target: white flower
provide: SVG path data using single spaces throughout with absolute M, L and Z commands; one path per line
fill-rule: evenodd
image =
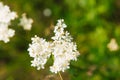
M 15 12 L 11 12 L 8 6 L 7 5 L 3 5 L 2 1 L 1 3 L 0 1 L 0 32 L 1 36 L 0 34 L 0 40 L 5 42 L 5 43 L 9 42 L 9 38 L 14 36 L 15 32 L 13 29 L 9 29 L 8 27 L 10 24 L 11 20 L 14 20 L 17 16 Z
M 54 34 L 55 32 L 55 36 L 51 38 L 54 40 L 52 44 L 53 45 L 52 52 L 53 56 L 54 54 L 54 61 L 53 66 L 50 67 L 51 72 L 55 72 L 56 73 L 61 71 L 65 72 L 64 71 L 69 68 L 70 61 L 73 60 L 77 60 L 77 55 L 78 57 L 79 53 L 77 50 L 77 47 L 75 43 L 72 42 L 72 38 L 67 31 L 65 33 L 64 28 L 68 27 L 66 25 L 65 23 L 64 25 L 64 20 L 62 19 L 60 19 L 55 27 Z
M 15 32 L 13 29 L 9 29 L 7 24 L 0 24 L 0 32 L 1 36 L 0 34 L 0 40 L 4 41 L 5 43 L 9 42 L 9 38 L 14 36 Z
M 64 58 L 60 57 L 56 57 L 54 60 L 53 66 L 50 67 L 50 71 L 54 73 L 56 73 L 62 71 L 63 72 L 67 69 L 69 69 L 69 61 L 68 61 L 63 57 Z
M 32 39 L 32 44 L 29 44 L 29 48 L 28 49 L 30 57 L 33 57 L 34 59 L 34 60 L 30 62 L 32 62 L 32 66 L 37 67 L 38 71 L 40 68 L 44 68 L 44 64 L 48 61 L 47 60 L 50 56 L 51 51 L 50 50 L 52 49 L 49 49 L 50 45 L 50 43 L 48 42 L 45 41 L 47 40 L 37 37 L 36 35 L 35 37 L 30 39 Z
M 0 23 L 5 23 L 9 25 L 11 20 L 14 20 L 17 16 L 18 15 L 14 12 L 11 12 L 8 6 L 7 5 L 3 5 L 2 1 L 1 3 L 0 1 Z
M 22 13 L 22 18 L 20 20 L 20 24 L 18 24 L 22 26 L 24 30 L 31 30 L 33 21 L 31 18 L 27 18 L 25 12 L 23 15 Z
M 110 51 L 115 51 L 119 49 L 119 47 L 115 39 L 113 37 L 108 44 L 107 46 Z
M 73 41 L 72 43 L 72 38 L 67 31 L 63 31 L 65 30 L 63 29 L 67 27 L 66 24 L 65 24 L 63 19 L 60 19 L 55 27 L 54 31 L 55 35 L 55 36 L 52 37 L 53 41 L 54 42 L 47 42 L 43 39 L 36 36 L 35 38 L 32 38 L 32 44 L 30 44 L 28 49 L 30 56 L 34 58 L 34 60 L 32 62 L 32 66 L 37 67 L 37 69 L 44 68 L 44 66 L 47 60 L 50 56 L 51 54 L 53 57 L 54 61 L 53 66 L 50 66 L 50 71 L 56 73 L 60 72 L 60 71 L 64 72 L 65 70 L 69 68 L 70 62 L 72 60 L 77 60 L 77 57 L 81 54 L 77 51 L 77 47 L 75 43 Z

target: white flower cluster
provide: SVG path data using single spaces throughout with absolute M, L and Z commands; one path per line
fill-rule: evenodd
M 32 66 L 39 68 L 37 69 L 44 68 L 44 65 L 49 57 L 50 57 L 51 53 L 54 57 L 54 61 L 53 66 L 50 67 L 50 71 L 56 73 L 61 71 L 63 72 L 67 69 L 69 68 L 70 62 L 72 60 L 77 60 L 77 56 L 81 55 L 80 54 L 77 50 L 77 47 L 75 43 L 73 41 L 72 43 L 72 38 L 67 31 L 63 31 L 65 30 L 63 29 L 67 27 L 66 24 L 65 24 L 63 19 L 60 19 L 55 27 L 54 31 L 55 35 L 55 36 L 52 37 L 53 41 L 54 42 L 47 42 L 43 39 L 35 36 L 35 38 L 32 38 L 32 44 L 30 44 L 28 49 L 30 57 L 32 57 L 35 59 L 32 62 Z
M 65 72 L 63 71 L 69 68 L 70 60 L 77 60 L 77 58 L 76 58 L 79 54 L 79 52 L 77 50 L 76 44 L 72 42 L 72 38 L 67 31 L 65 33 L 64 28 L 68 27 L 66 26 L 68 25 L 64 24 L 64 20 L 62 19 L 60 19 L 55 27 L 55 31 L 54 29 L 55 36 L 51 38 L 54 40 L 52 44 L 53 48 L 52 49 L 52 53 L 54 56 L 54 61 L 53 66 L 50 67 L 51 72 L 55 72 L 56 73 L 60 71 Z
M 15 32 L 13 29 L 9 29 L 8 27 L 10 24 L 11 20 L 14 20 L 17 16 L 15 12 L 11 12 L 8 6 L 7 5 L 3 5 L 2 1 L 1 3 L 0 1 L 0 32 L 1 36 L 0 34 L 0 40 L 5 42 L 5 43 L 9 42 L 9 38 L 14 36 L 14 32 Z
M 50 43 L 48 42 L 44 39 L 40 38 L 35 35 L 35 37 L 30 39 L 33 41 L 31 42 L 33 43 L 28 46 L 30 46 L 28 50 L 29 52 L 30 57 L 33 57 L 34 59 L 32 62 L 31 60 L 32 64 L 31 66 L 37 67 L 38 71 L 40 68 L 44 68 L 44 66 L 47 61 L 47 60 L 50 56 L 50 51 L 51 53 L 50 47 Z
M 117 43 L 115 38 L 112 38 L 108 44 L 107 46 L 110 51 L 116 51 L 120 48 L 119 47 Z
M 22 18 L 20 20 L 20 24 L 18 24 L 22 26 L 24 30 L 31 30 L 33 21 L 31 18 L 27 18 L 25 12 L 23 15 L 22 13 Z

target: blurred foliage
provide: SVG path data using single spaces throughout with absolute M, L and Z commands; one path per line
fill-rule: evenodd
M 33 18 L 34 21 L 33 26 L 31 31 L 24 31 L 23 28 L 18 25 L 15 24 L 19 22 L 19 20 L 12 21 L 12 23 L 10 27 L 16 30 L 15 35 L 13 38 L 11 38 L 10 42 L 6 44 L 4 42 L 0 41 L 0 80 L 59 80 L 58 75 L 56 74 L 52 74 L 49 70 L 49 66 L 52 64 L 50 60 L 46 65 L 46 68 L 43 70 L 37 71 L 36 68 L 31 67 L 30 64 L 31 59 L 28 54 L 27 49 L 29 45 L 27 45 L 31 42 L 31 38 L 35 35 L 37 35 L 44 38 L 47 38 L 47 40 L 51 40 L 50 37 L 53 36 L 53 25 L 55 25 L 57 19 L 61 18 L 65 19 L 65 22 L 68 26 L 67 30 L 70 32 L 78 46 L 78 49 L 81 54 L 78 58 L 78 61 L 72 61 L 70 67 L 71 68 L 64 73 L 62 73 L 62 75 L 64 80 L 120 80 L 120 48 L 116 51 L 111 51 L 107 48 L 107 44 L 110 42 L 111 38 L 115 38 L 117 42 L 118 45 L 120 45 L 120 0 L 45 0 L 47 1 L 41 0 L 2 0 L 3 3 L 11 7 L 10 8 L 10 9 L 17 12 L 20 17 L 22 13 L 27 13 L 27 16 Z M 45 9 L 49 9 L 51 12 L 50 16 L 45 16 L 43 13 Z M 48 79 L 48 76 L 52 76 L 50 77 Z

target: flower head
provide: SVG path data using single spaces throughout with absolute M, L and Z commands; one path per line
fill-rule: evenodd
M 29 44 L 29 48 L 28 49 L 30 57 L 33 57 L 34 59 L 32 62 L 31 60 L 32 64 L 31 66 L 37 67 L 38 71 L 40 68 L 44 68 L 44 64 L 48 61 L 47 60 L 50 56 L 50 52 L 51 52 L 49 48 L 50 47 L 50 43 L 48 42 L 46 42 L 46 40 L 42 38 L 40 38 L 36 36 L 35 37 L 30 39 L 32 39 L 32 44 Z
M 9 42 L 9 38 L 14 36 L 15 31 L 13 29 L 9 29 L 8 27 L 10 24 L 11 20 L 14 20 L 17 16 L 18 15 L 14 12 L 11 12 L 8 6 L 7 5 L 3 5 L 2 1 L 1 3 L 0 1 L 0 32 L 1 36 L 0 34 L 0 40 L 5 42 L 5 43 Z
M 5 43 L 9 42 L 9 38 L 14 36 L 15 32 L 13 29 L 9 29 L 7 25 L 8 24 L 0 24 L 0 34 L 3 34 L 1 35 L 0 36 L 0 40 L 4 41 Z
M 72 60 L 77 60 L 77 55 L 78 57 L 79 53 L 77 50 L 77 47 L 75 43 L 73 41 L 72 43 L 72 38 L 67 31 L 63 31 L 65 30 L 63 29 L 67 27 L 66 24 L 65 24 L 63 19 L 60 19 L 55 27 L 54 34 L 55 32 L 55 36 L 52 37 L 53 41 L 54 40 L 52 44 L 54 47 L 51 49 L 53 50 L 52 53 L 54 56 L 54 61 L 53 66 L 50 67 L 51 72 L 57 73 L 57 72 L 61 71 L 65 72 L 64 71 L 69 68 L 70 62 Z
M 31 30 L 33 21 L 31 18 L 27 18 L 25 12 L 23 15 L 22 13 L 22 18 L 20 20 L 20 24 L 24 29 L 25 30 Z
M 110 51 L 115 51 L 119 49 L 119 47 L 115 39 L 113 37 L 108 44 L 107 46 Z
M 54 61 L 53 66 L 50 66 L 50 71 L 56 73 L 60 72 L 60 71 L 64 72 L 65 70 L 69 68 L 70 62 L 72 60 L 77 60 L 77 56 L 81 55 L 80 54 L 77 50 L 77 47 L 75 43 L 73 41 L 72 43 L 72 38 L 68 32 L 63 30 L 65 29 L 64 28 L 68 27 L 67 26 L 64 22 L 64 20 L 62 19 L 60 19 L 55 27 L 54 32 L 55 34 L 56 35 L 52 37 L 53 42 L 52 40 L 52 42 L 47 42 L 43 39 L 38 37 L 32 38 L 32 44 L 30 44 L 28 49 L 30 56 L 34 58 L 34 60 L 32 62 L 32 66 L 35 66 L 33 67 L 37 66 L 39 70 L 41 67 L 41 65 L 43 69 L 44 67 L 44 65 L 49 57 L 51 56 L 49 55 L 53 55 Z
M 10 24 L 10 21 L 15 19 L 17 16 L 16 12 L 11 12 L 9 8 L 9 6 L 5 5 L 4 6 L 2 2 L 0 2 L 0 23 L 3 23 Z

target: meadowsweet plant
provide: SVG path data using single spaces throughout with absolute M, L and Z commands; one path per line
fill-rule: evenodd
M 14 36 L 15 30 L 11 29 L 8 27 L 11 23 L 11 20 L 14 20 L 17 16 L 16 12 L 10 11 L 9 7 L 7 5 L 3 5 L 2 1 L 1 3 L 0 1 L 0 34 L 3 34 L 1 35 L 0 36 L 0 41 L 4 41 L 5 43 L 9 42 L 9 38 Z
M 33 43 L 29 44 L 29 48 L 28 49 L 30 57 L 33 57 L 33 61 L 32 59 L 31 64 L 32 62 L 31 66 L 36 67 L 37 67 L 38 71 L 39 69 L 43 69 L 45 64 L 47 61 L 47 60 L 50 56 L 51 54 L 53 57 L 54 61 L 52 66 L 50 66 L 50 71 L 54 73 L 59 73 L 60 71 L 64 72 L 65 70 L 70 68 L 69 65 L 70 65 L 70 61 L 73 60 L 77 60 L 77 58 L 80 54 L 77 50 L 77 46 L 73 41 L 72 43 L 72 38 L 69 33 L 69 32 L 63 30 L 68 26 L 64 23 L 64 20 L 63 19 L 59 19 L 57 25 L 55 27 L 54 31 L 55 35 L 50 39 L 54 40 L 51 42 L 47 42 L 45 39 L 41 38 L 40 38 L 36 36 L 32 38 L 31 37 L 32 42 Z

